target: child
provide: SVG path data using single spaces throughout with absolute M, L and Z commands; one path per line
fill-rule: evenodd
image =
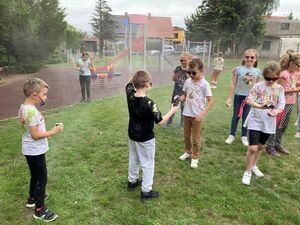
M 284 91 L 282 86 L 276 83 L 279 78 L 280 71 L 281 69 L 279 64 L 273 61 L 266 64 L 263 70 L 263 74 L 265 81 L 260 82 L 254 85 L 254 86 L 251 90 L 249 95 L 246 99 L 246 103 L 252 107 L 249 113 L 247 121 L 248 126 L 249 140 L 249 145 L 246 157 L 246 171 L 245 171 L 242 179 L 242 183 L 246 185 L 250 185 L 250 183 L 252 172 L 258 177 L 263 177 L 264 175 L 257 166 L 259 160 L 261 155 L 263 146 L 266 142 L 270 134 L 274 134 L 276 130 L 276 116 L 282 112 L 284 108 L 285 102 L 284 95 Z
M 186 81 L 183 88 L 184 93 L 181 98 L 181 101 L 185 101 L 184 112 L 183 110 L 184 122 L 184 136 L 185 150 L 184 154 L 179 157 L 180 160 L 185 160 L 192 157 L 191 164 L 191 168 L 197 168 L 200 151 L 201 140 L 202 124 L 205 114 L 212 108 L 213 102 L 211 90 L 209 84 L 205 79 L 203 75 L 203 65 L 202 61 L 198 58 L 193 58 L 189 63 L 189 69 L 187 73 L 191 76 Z M 206 99 L 208 104 L 205 106 Z
M 211 76 L 211 88 L 217 88 L 217 80 L 218 76 L 223 69 L 224 61 L 223 57 L 223 53 L 222 52 L 218 52 L 217 55 L 218 56 L 214 59 L 214 63 L 213 72 Z
M 183 95 L 183 93 L 182 89 L 185 81 L 188 77 L 186 72 L 188 69 L 188 65 L 189 59 L 190 61 L 192 57 L 193 56 L 188 53 L 182 53 L 180 57 L 180 61 L 181 65 L 176 67 L 172 79 L 174 81 L 174 85 L 173 92 L 171 100 L 171 105 L 174 101 L 174 97 L 177 95 L 179 96 Z M 184 106 L 184 102 L 182 102 L 180 103 L 181 107 L 180 126 L 181 128 L 183 125 L 183 116 L 182 114 Z M 168 121 L 164 127 L 166 128 L 170 125 L 171 125 L 173 120 L 174 114 L 173 114 Z
M 253 86 L 258 81 L 261 74 L 260 69 L 256 68 L 258 64 L 258 55 L 256 49 L 249 49 L 244 52 L 243 62 L 242 60 L 242 66 L 236 67 L 233 71 L 228 98 L 226 102 L 227 107 L 231 106 L 231 101 L 234 90 L 234 92 L 233 117 L 232 115 L 230 134 L 225 141 L 226 144 L 231 144 L 235 139 L 236 132 L 239 120 L 240 120 L 240 114 L 242 118 L 242 123 L 244 124 L 251 107 L 244 103 L 245 98 L 248 96 L 250 90 Z M 247 128 L 242 126 L 242 130 L 241 139 L 243 145 L 248 147 L 247 132 Z
M 280 79 L 278 80 L 278 84 L 282 85 L 284 89 L 285 96 L 285 100 L 286 104 L 283 112 L 277 118 L 276 133 L 271 135 L 270 136 L 266 144 L 266 152 L 272 156 L 281 156 L 280 154 L 288 155 L 290 152 L 282 147 L 282 138 L 289 123 L 293 107 L 296 102 L 296 93 L 300 91 L 300 87 L 297 87 L 296 76 L 300 71 L 300 53 L 290 53 L 292 54 L 287 54 L 282 57 L 281 56 L 280 65 L 281 66 Z
M 141 199 L 142 201 L 154 198 L 159 196 L 159 192 L 152 190 L 153 179 L 154 175 L 155 142 L 154 131 L 153 133 L 154 122 L 159 125 L 163 125 L 176 111 L 179 108 L 172 106 L 169 112 L 162 117 L 161 113 L 153 100 L 152 100 L 147 97 L 147 93 L 151 88 L 152 85 L 151 80 L 151 75 L 144 71 L 137 71 L 134 75 L 129 83 L 127 84 L 126 89 L 129 117 L 128 135 L 129 137 L 129 156 L 128 189 L 132 190 L 136 187 L 141 184 Z M 143 172 L 143 177 L 142 182 L 138 181 L 140 165 Z
M 46 131 L 44 118 L 43 117 L 36 107 L 36 105 L 44 105 L 47 98 L 48 86 L 43 80 L 36 78 L 29 78 L 24 85 L 23 91 L 25 96 L 25 100 L 19 110 L 18 116 L 21 123 L 25 129 L 22 139 L 22 153 L 26 158 L 29 168 L 31 177 L 30 182 L 29 198 L 26 206 L 30 208 L 35 206 L 34 217 L 35 219 L 39 219 L 48 222 L 55 220 L 58 216 L 52 212 L 45 206 L 44 201 L 46 196 L 45 192 L 47 181 L 47 171 L 45 155 L 49 148 L 48 145 L 48 138 L 62 131 L 63 128 L 61 124 L 54 126 L 52 130 Z

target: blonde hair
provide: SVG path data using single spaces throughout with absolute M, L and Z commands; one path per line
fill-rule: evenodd
M 152 79 L 150 74 L 148 72 L 141 70 L 139 71 L 137 71 L 133 76 L 131 80 L 131 84 L 132 82 L 134 86 L 136 89 L 144 88 L 145 87 L 145 83 L 147 82 L 151 82 Z
M 283 55 L 280 59 L 280 65 L 282 70 L 287 70 L 289 67 L 291 62 L 295 63 L 296 61 L 300 60 L 300 54 L 298 53 L 290 53 L 292 54 L 287 54 Z
M 262 72 L 263 76 L 267 76 L 265 75 L 271 76 L 275 76 L 275 77 L 279 76 L 280 72 L 281 72 L 281 68 L 279 64 L 278 63 L 274 61 L 269 61 L 271 62 L 267 62 L 264 67 Z
M 256 58 L 256 60 L 253 66 L 254 67 L 256 68 L 258 65 L 258 56 L 259 58 L 258 52 L 254 49 L 249 49 L 245 50 L 245 51 L 243 55 L 243 58 L 246 56 L 246 54 L 251 53 L 255 54 Z M 243 59 L 242 64 L 243 65 L 245 65 L 245 60 Z
M 42 79 L 36 78 L 30 78 L 28 79 L 27 79 L 23 87 L 23 91 L 25 96 L 28 97 L 34 92 L 39 93 L 43 87 L 48 88 L 49 88 L 48 84 L 44 81 Z
M 188 52 L 183 52 L 180 56 L 180 58 L 184 58 L 183 57 L 188 59 L 189 60 L 190 60 L 194 57 Z

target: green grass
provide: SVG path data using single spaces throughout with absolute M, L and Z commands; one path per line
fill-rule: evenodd
M 220 75 L 218 88 L 213 90 L 215 105 L 206 117 L 203 129 L 202 152 L 198 169 L 192 171 L 188 161 L 183 162 L 178 160 L 183 148 L 183 137 L 179 127 L 179 113 L 176 114 L 173 126 L 168 129 L 156 126 L 156 161 L 154 181 L 154 189 L 161 191 L 161 197 L 155 200 L 143 203 L 139 201 L 140 194 L 138 189 L 132 192 L 127 191 L 127 179 L 128 157 L 127 135 L 128 115 L 125 95 L 105 99 L 46 112 L 45 116 L 48 129 L 56 122 L 64 122 L 64 132 L 49 139 L 50 150 L 47 154 L 48 178 L 47 192 L 51 195 L 45 203 L 59 216 L 55 224 L 69 225 L 86 224 L 175 224 L 180 225 L 199 224 L 257 224 L 283 225 L 300 224 L 300 197 L 299 193 L 300 181 L 299 163 L 300 159 L 299 142 L 294 136 L 296 129 L 293 124 L 295 120 L 295 111 L 283 140 L 284 144 L 292 154 L 281 158 L 273 158 L 263 154 L 259 166 L 267 177 L 259 179 L 253 178 L 250 187 L 242 186 L 241 180 L 245 165 L 245 157 L 246 149 L 238 139 L 232 146 L 223 145 L 229 131 L 232 108 L 224 108 L 230 77 L 230 72 Z M 29 173 L 25 159 L 21 154 L 21 140 L 22 130 L 15 118 L 0 122 L 0 225 L 21 224 L 44 224 L 36 221 L 31 217 L 33 211 L 24 207 L 28 194 Z M 164 113 L 168 110 L 172 87 L 171 85 L 152 89 L 148 96 L 153 98 Z

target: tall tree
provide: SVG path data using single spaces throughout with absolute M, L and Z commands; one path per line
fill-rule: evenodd
M 99 40 L 99 53 L 101 57 L 103 56 L 104 44 L 105 40 L 110 40 L 114 41 L 116 34 L 115 36 L 116 23 L 113 17 L 110 13 L 112 11 L 110 7 L 108 5 L 106 0 L 98 0 L 95 7 L 95 12 L 92 17 L 91 22 L 92 27 L 95 33 L 94 34 Z
M 277 8 L 279 4 L 279 0 L 250 0 L 246 1 L 242 0 L 229 0 L 225 1 L 219 0 L 204 0 L 202 3 L 191 17 L 186 19 L 186 25 L 189 32 L 189 28 L 192 33 L 196 34 L 198 38 L 206 37 L 213 41 L 224 50 L 225 50 L 229 47 L 233 55 L 242 53 L 246 48 L 257 47 L 262 42 L 264 31 L 264 23 L 263 16 L 271 12 L 275 8 Z

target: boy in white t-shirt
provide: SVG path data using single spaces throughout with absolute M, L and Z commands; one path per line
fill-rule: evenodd
M 249 95 L 246 99 L 246 103 L 251 106 L 246 123 L 247 123 L 249 138 L 249 145 L 246 157 L 246 171 L 245 171 L 241 182 L 246 185 L 250 185 L 250 183 L 252 172 L 258 177 L 263 177 L 264 175 L 257 166 L 257 162 L 259 161 L 263 147 L 270 135 L 276 133 L 276 116 L 284 110 L 285 105 L 284 88 L 275 82 L 279 79 L 281 68 L 279 64 L 273 61 L 266 64 L 263 70 L 263 75 L 265 80 L 254 85 L 254 86 L 250 91 Z
M 200 153 L 202 126 L 205 114 L 210 110 L 213 104 L 212 92 L 209 83 L 205 79 L 203 75 L 203 65 L 202 61 L 198 58 L 193 58 L 189 63 L 189 70 L 186 72 L 191 76 L 184 83 L 183 91 L 184 93 L 181 97 L 181 101 L 185 101 L 185 104 L 183 112 L 184 131 L 185 153 L 178 158 L 181 160 L 185 160 L 192 157 L 191 164 L 191 168 L 198 168 L 198 161 Z
M 29 78 L 25 83 L 23 89 L 25 100 L 21 106 L 18 114 L 19 120 L 25 130 L 25 132 L 22 137 L 22 153 L 26 158 L 29 168 L 31 177 L 30 180 L 30 186 L 28 202 L 27 201 L 26 207 L 30 208 L 35 207 L 34 218 L 49 222 L 56 219 L 57 215 L 52 212 L 45 206 L 44 201 L 46 196 L 45 192 L 47 181 L 47 171 L 45 155 L 49 148 L 48 145 L 48 138 L 62 131 L 63 127 L 61 123 L 57 124 L 50 131 L 46 131 L 45 123 L 43 115 L 37 110 L 36 105 L 44 105 L 47 98 L 48 86 L 44 81 L 38 78 Z

